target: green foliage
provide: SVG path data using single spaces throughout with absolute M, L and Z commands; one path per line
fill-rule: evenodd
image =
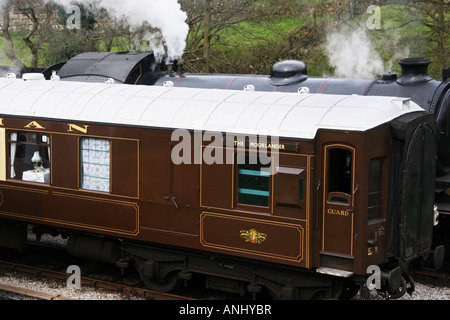
M 287 59 L 303 60 L 308 66 L 308 73 L 312 76 L 322 76 L 333 75 L 333 69 L 325 52 L 327 36 L 341 25 L 345 25 L 354 30 L 365 26 L 372 13 L 367 11 L 368 3 L 354 0 L 340 1 L 325 0 L 303 1 L 275 1 L 265 0 L 252 4 L 264 12 L 260 18 L 241 22 L 223 29 L 214 35 L 211 42 L 211 51 L 210 68 L 213 72 L 267 74 L 273 64 L 280 60 Z M 406 57 L 426 56 L 433 61 L 430 71 L 431 76 L 439 78 L 445 63 L 440 63 L 436 50 L 437 44 L 436 40 L 437 36 L 429 26 L 436 25 L 436 17 L 427 12 L 423 4 L 413 1 L 402 4 L 392 4 L 380 5 L 380 15 L 381 28 L 369 29 L 365 30 L 372 43 L 373 48 L 381 58 L 386 72 L 390 71 L 400 73 L 399 60 Z M 194 72 L 201 71 L 203 60 L 198 58 L 197 52 L 194 60 L 188 51 L 185 55 L 187 69 Z M 449 32 L 446 32 L 446 52 L 449 52 Z M 446 5 L 445 22 L 449 25 L 448 5 Z
M 72 30 L 65 27 L 63 28 L 55 28 L 48 31 L 48 38 L 52 40 L 45 43 L 40 53 L 42 67 L 47 67 L 57 63 L 66 61 L 81 53 L 89 51 L 97 51 L 98 47 L 98 42 L 96 38 L 95 25 L 97 18 L 91 11 L 82 4 L 76 4 L 80 7 L 81 17 L 81 30 L 74 29 Z M 68 15 L 63 7 L 59 7 L 56 24 L 65 26 L 68 18 Z
M 16 54 L 20 60 L 24 62 L 27 65 L 31 65 L 31 56 L 30 52 L 22 38 L 26 31 L 14 31 L 16 32 L 11 32 L 11 36 L 14 41 Z M 6 54 L 7 43 L 3 36 L 0 33 L 0 65 L 8 66 L 12 66 L 13 64 Z
M 208 42 L 211 46 L 205 46 L 205 0 L 192 1 L 188 0 L 179 0 L 183 9 L 188 15 L 190 30 L 187 47 L 183 57 L 186 70 L 190 72 L 201 72 L 208 69 L 212 72 L 231 73 L 268 74 L 275 62 L 286 59 L 295 59 L 304 61 L 308 67 L 308 73 L 312 76 L 332 76 L 334 71 L 326 52 L 327 37 L 343 25 L 355 29 L 365 26 L 372 13 L 367 13 L 368 3 L 360 0 L 234 0 L 225 2 L 221 0 L 209 0 L 211 18 Z M 400 72 L 398 61 L 403 57 L 426 56 L 433 61 L 430 71 L 431 76 L 439 79 L 443 67 L 449 64 L 448 54 L 450 50 L 449 27 L 450 14 L 448 0 L 436 0 L 431 3 L 423 0 L 414 0 L 403 2 L 376 1 L 372 2 L 381 6 L 381 28 L 365 29 L 374 49 L 382 59 L 385 71 Z M 44 67 L 69 59 L 80 52 L 101 50 L 108 51 L 140 50 L 139 43 L 143 42 L 142 30 L 130 31 L 126 24 L 98 23 L 101 19 L 89 13 L 89 9 L 82 6 L 82 30 L 69 30 L 65 28 L 53 28 L 40 48 L 40 66 Z M 11 32 L 14 42 L 17 56 L 28 65 L 31 59 L 25 43 L 21 39 L 24 32 Z M 4 39 L 0 36 L 0 64 L 11 64 L 4 53 L 6 46 Z M 57 18 L 60 25 L 64 25 L 68 16 L 61 7 Z M 207 62 L 209 68 L 203 68 Z
M 88 31 L 84 30 L 75 30 L 64 29 L 53 32 L 52 41 L 44 46 L 41 51 L 41 63 L 44 68 L 60 62 L 68 61 L 73 57 L 83 52 L 96 51 L 97 49 L 97 45 L 95 41 L 88 41 L 89 37 L 87 35 Z

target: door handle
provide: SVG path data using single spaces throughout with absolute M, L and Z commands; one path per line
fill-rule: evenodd
M 352 199 L 354 205 L 355 202 L 355 195 L 356 193 L 359 189 L 359 185 L 357 184 L 354 191 L 353 192 L 353 199 Z M 355 208 L 355 206 L 353 205 L 351 209 L 348 210 L 348 212 L 354 214 Z
M 357 184 L 354 191 L 353 192 L 353 197 L 359 189 L 359 185 Z
M 321 185 L 321 181 L 319 179 L 318 184 L 316 190 L 316 232 L 319 233 L 320 233 L 319 220 L 319 213 L 320 209 L 319 202 L 319 198 Z
M 174 197 L 173 195 L 172 200 L 176 208 L 179 209 L 179 206 L 177 202 L 176 201 L 175 195 Z

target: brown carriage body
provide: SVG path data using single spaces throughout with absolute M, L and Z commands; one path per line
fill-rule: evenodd
M 1 119 L 0 191 L 1 195 L 0 218 L 84 233 L 120 239 L 126 243 L 153 244 L 170 246 L 180 252 L 204 252 L 270 263 L 274 266 L 291 266 L 293 270 L 331 274 L 333 270 L 341 272 L 338 277 L 365 276 L 368 266 L 385 264 L 393 253 L 388 248 L 392 215 L 391 181 L 393 136 L 390 120 L 365 130 L 352 130 L 348 128 L 317 128 L 316 133 L 307 138 L 280 136 L 278 143 L 255 143 L 261 135 L 235 132 L 230 137 L 218 130 L 214 132 L 225 139 L 219 144 L 204 139 L 205 130 L 188 128 L 191 150 L 190 163 L 174 164 L 173 151 L 178 142 L 171 136 L 178 127 L 164 127 L 85 120 L 20 115 L 2 114 Z M 49 180 L 45 182 L 28 181 L 18 175 L 21 170 L 17 164 L 14 177 L 10 168 L 18 153 L 10 148 L 18 148 L 19 143 L 14 134 L 45 135 L 47 153 L 49 158 Z M 107 143 L 109 159 L 107 191 L 89 190 L 83 186 L 83 139 L 99 139 Z M 278 161 L 270 164 L 267 172 L 241 167 L 238 157 L 265 154 Z M 249 189 L 239 184 L 249 176 L 265 181 L 263 190 Z M 418 110 L 412 110 L 405 115 L 415 114 L 421 125 L 430 122 L 429 117 Z M 205 163 L 204 154 L 213 155 L 224 163 Z M 296 94 L 279 94 L 290 98 Z

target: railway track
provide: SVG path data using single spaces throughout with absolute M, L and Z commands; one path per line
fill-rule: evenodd
M 187 297 L 171 294 L 160 293 L 146 289 L 124 285 L 92 278 L 85 277 L 81 277 L 80 284 L 83 286 L 94 288 L 99 288 L 113 292 L 118 293 L 138 296 L 153 300 L 195 300 L 195 299 Z M 0 261 L 0 268 L 12 272 L 20 272 L 42 277 L 47 277 L 58 280 L 65 281 L 69 278 L 69 274 L 55 271 L 32 266 L 5 261 Z M 64 297 L 50 294 L 43 294 L 41 297 L 37 291 L 24 289 L 17 289 L 17 294 L 29 296 L 35 295 L 37 299 L 44 300 L 68 300 Z M 14 292 L 14 287 L 12 286 L 5 285 L 5 287 L 0 286 L 0 291 L 9 291 Z
M 7 300 L 18 300 L 17 296 L 23 297 L 25 298 L 29 298 L 33 300 L 78 300 L 73 298 L 72 298 L 61 295 L 56 295 L 43 292 L 26 288 L 5 284 L 0 284 L 0 297 L 4 297 Z
M 450 275 L 449 271 L 437 270 L 425 268 L 425 269 L 415 271 L 415 273 L 421 275 L 434 278 L 441 280 L 450 281 Z

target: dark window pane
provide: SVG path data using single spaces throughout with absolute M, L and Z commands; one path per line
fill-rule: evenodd
M 381 187 L 382 171 L 382 167 L 383 159 L 379 158 L 380 159 L 371 159 L 369 165 L 369 183 L 368 206 L 368 220 L 380 218 L 382 216 L 381 207 Z
M 254 164 L 249 163 L 249 156 L 240 158 L 238 162 L 238 203 L 241 204 L 267 207 L 269 206 L 270 192 L 270 165 Z
M 8 163 L 9 167 L 9 178 L 19 180 L 36 183 L 41 183 L 50 184 L 50 163 L 51 159 L 50 152 L 50 136 L 32 132 L 10 132 L 9 136 Z
M 328 201 L 334 202 L 338 202 L 346 204 L 350 204 L 349 198 L 351 198 L 352 190 L 352 153 L 350 150 L 337 148 L 328 151 L 328 158 L 327 165 L 328 174 L 327 185 Z
M 302 203 L 304 200 L 304 179 L 305 178 L 301 177 L 299 179 L 299 192 L 298 196 L 299 200 L 299 203 Z

